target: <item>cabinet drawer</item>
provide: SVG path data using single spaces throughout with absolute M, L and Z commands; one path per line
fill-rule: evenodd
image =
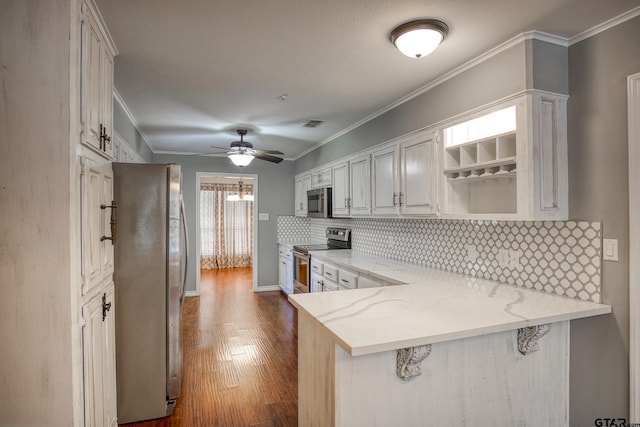
M 323 280 L 323 291 L 325 292 L 332 291 L 336 291 L 339 289 L 339 285 L 337 283 L 330 280 Z
M 323 276 L 332 281 L 337 282 L 338 280 L 338 271 L 337 267 L 328 264 L 324 264 L 323 275 Z
M 293 259 L 292 254 L 292 250 L 289 246 L 283 245 L 279 245 L 279 257 L 280 257 L 292 260 Z
M 351 272 L 343 270 L 339 270 L 339 282 L 340 286 L 347 288 L 356 288 L 358 280 L 357 275 Z
M 311 259 L 311 272 L 314 273 L 321 275 L 323 275 L 324 271 L 323 266 L 325 265 L 321 262 L 316 260 Z

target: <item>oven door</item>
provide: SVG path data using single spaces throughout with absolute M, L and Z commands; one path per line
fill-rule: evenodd
M 295 251 L 293 252 L 294 264 L 294 293 L 309 293 L 309 277 L 310 273 L 309 268 L 309 256 L 310 255 Z

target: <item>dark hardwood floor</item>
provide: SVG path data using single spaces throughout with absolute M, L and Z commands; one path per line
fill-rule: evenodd
M 186 299 L 183 314 L 183 355 L 184 365 L 181 397 L 178 401 L 172 416 L 156 420 L 127 424 L 131 427 L 199 426 L 297 426 L 297 313 L 281 292 L 252 293 L 252 272 L 249 267 L 219 270 L 203 270 L 201 278 L 201 296 Z

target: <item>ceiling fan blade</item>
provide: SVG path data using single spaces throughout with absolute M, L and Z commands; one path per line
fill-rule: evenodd
M 262 150 L 256 149 L 255 151 L 260 154 L 268 154 L 281 155 L 285 155 L 281 152 L 276 150 Z
M 283 161 L 283 159 L 278 157 L 272 156 L 267 154 L 263 154 L 257 153 L 255 156 L 256 160 L 257 159 L 263 160 L 275 163 L 279 163 Z
M 224 147 L 210 146 L 210 148 L 222 150 L 228 151 L 231 149 L 228 147 Z

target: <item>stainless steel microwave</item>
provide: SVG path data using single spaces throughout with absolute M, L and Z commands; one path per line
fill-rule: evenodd
M 332 218 L 332 189 L 329 187 L 317 189 L 307 191 L 307 216 L 315 218 Z

